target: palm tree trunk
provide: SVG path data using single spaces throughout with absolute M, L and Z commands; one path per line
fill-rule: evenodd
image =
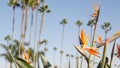
M 54 55 L 53 59 L 54 57 L 53 61 L 54 59 L 53 63 L 53 67 L 55 67 L 55 56 L 56 52 L 55 54 L 56 50 L 54 50 Z
M 12 29 L 12 42 L 13 40 L 14 35 L 14 31 L 15 19 L 15 6 L 13 6 L 13 18 Z
M 76 68 L 79 68 L 79 66 L 82 66 L 82 62 L 81 62 L 81 65 L 79 65 L 80 62 L 78 61 L 81 60 L 79 59 L 80 56 L 79 53 L 77 52 L 77 59 L 76 62 L 77 64 L 76 64 Z M 79 44 L 79 33 L 80 33 L 80 26 L 78 26 L 78 41 L 77 44 Z M 81 67 L 80 68 L 81 68 Z
M 10 63 L 10 68 L 12 68 L 12 63 Z
M 42 33 L 43 28 L 44 24 L 45 14 L 45 12 L 43 12 L 41 21 L 40 30 L 40 34 L 39 35 L 43 34 Z M 40 36 L 39 37 L 40 39 Z
M 39 63 L 40 65 L 39 58 L 39 54 L 38 56 L 38 68 L 40 68 L 40 66 Z
M 70 57 L 69 59 L 69 63 L 68 68 L 72 68 L 70 66 Z
M 24 39 L 26 37 L 26 33 L 28 24 L 28 7 L 30 6 L 26 5 L 25 7 L 26 11 L 25 23 L 24 28 Z
M 38 7 L 37 5 L 36 16 L 36 22 L 35 29 L 35 33 L 34 46 L 34 68 L 36 68 L 36 55 L 37 57 L 36 48 L 36 39 L 38 26 L 37 27 L 38 23 Z
M 61 47 L 61 52 L 63 49 L 63 45 L 64 33 L 64 27 L 65 25 L 63 23 L 62 35 Z M 60 68 L 62 68 L 62 57 L 63 53 L 59 53 L 61 54 L 60 57 Z
M 30 46 L 32 33 L 33 21 L 33 17 L 34 9 L 32 9 L 31 20 L 30 32 L 29 37 L 29 44 L 28 48 L 30 49 Z
M 23 45 L 23 40 L 22 42 L 23 37 L 23 33 L 24 25 L 24 6 L 23 4 L 22 11 L 22 16 L 21 23 L 20 36 L 20 43 L 18 53 L 19 57 L 20 55 L 21 51 L 20 53 L 21 45 Z

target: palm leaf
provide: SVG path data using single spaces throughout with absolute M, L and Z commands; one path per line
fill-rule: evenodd
M 5 59 L 11 63 L 12 63 L 13 59 L 12 61 L 12 57 L 9 57 L 11 56 L 7 53 L 2 53 L 1 55 L 0 53 L 0 57 L 5 57 Z

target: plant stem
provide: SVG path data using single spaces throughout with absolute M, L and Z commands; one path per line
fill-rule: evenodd
M 110 62 L 110 68 L 111 68 L 112 64 L 113 57 L 114 53 L 115 43 L 116 45 L 116 40 L 115 40 L 113 45 L 112 50 Z
M 106 54 L 107 47 L 106 40 L 107 33 L 105 33 L 105 41 L 103 53 L 102 60 L 102 68 L 106 67 L 105 66 Z

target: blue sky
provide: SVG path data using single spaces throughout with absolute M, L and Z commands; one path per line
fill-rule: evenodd
M 75 56 L 76 51 L 74 47 L 73 48 L 73 44 L 76 44 L 78 40 L 77 41 L 77 36 L 78 30 L 76 24 L 75 26 L 75 22 L 78 20 L 80 20 L 83 22 L 83 26 L 81 28 L 85 30 L 87 32 L 85 33 L 90 33 L 90 28 L 85 24 L 87 24 L 89 19 L 91 19 L 90 15 L 94 12 L 93 7 L 93 2 L 98 3 L 99 0 L 46 0 L 46 2 L 45 3 L 49 5 L 49 9 L 50 8 L 52 12 L 48 14 L 46 14 L 44 27 L 43 29 L 43 33 L 41 39 L 47 38 L 46 39 L 48 40 L 48 44 L 47 46 L 49 50 L 47 54 L 47 57 L 50 62 L 53 62 L 53 48 L 55 45 L 58 49 L 56 53 L 56 60 L 57 60 L 56 64 L 59 64 L 59 53 L 61 42 L 62 29 L 62 25 L 60 25 L 61 20 L 64 18 L 66 18 L 68 22 L 68 23 L 65 27 L 64 41 L 63 48 L 64 52 L 64 57 L 65 57 L 66 53 L 74 54 Z M 97 33 L 96 38 L 98 34 L 102 35 L 103 39 L 104 37 L 104 32 L 101 28 L 101 25 L 105 22 L 110 22 L 112 26 L 112 30 L 109 32 L 108 37 L 112 35 L 115 31 L 120 30 L 119 24 L 120 26 L 120 7 L 119 9 L 120 4 L 120 0 L 101 0 L 101 10 L 100 17 L 98 22 Z M 7 4 L 9 0 L 1 0 L 0 7 L 1 8 L 0 15 L 1 16 L 0 21 L 0 43 L 5 43 L 4 41 L 4 37 L 9 34 L 11 35 L 11 31 L 12 15 L 12 7 L 7 7 L 9 6 Z M 16 10 L 16 14 L 15 31 L 15 36 L 13 36 L 17 39 L 19 39 L 20 35 L 21 16 L 22 10 L 21 12 L 21 8 L 17 8 Z M 114 64 L 116 62 L 120 63 L 120 59 L 119 61 L 118 58 L 115 57 L 114 62 L 113 60 Z M 108 46 L 108 56 L 110 55 L 111 47 L 112 46 Z M 31 10 L 30 8 L 29 15 L 29 24 L 30 22 L 31 14 Z M 33 28 L 32 40 L 33 42 L 34 38 L 34 30 Z M 41 13 L 39 13 L 39 22 L 40 24 L 41 17 Z M 0 47 L 0 53 L 4 51 Z M 4 61 L 1 57 L 0 59 L 0 64 L 2 60 L 3 61 Z M 41 50 L 43 49 L 43 45 L 40 49 Z M 28 41 L 28 37 L 27 36 L 26 41 Z M 34 24 L 35 22 L 35 16 L 34 18 Z M 29 34 L 29 31 L 26 33 Z M 120 43 L 119 41 L 118 39 L 118 43 Z M 32 45 L 31 45 L 32 47 L 34 46 Z M 65 58 L 63 58 L 63 59 L 67 59 Z M 64 61 L 63 63 L 66 61 L 62 60 Z M 2 65 L 1 63 L 0 66 Z M 3 66 L 4 68 L 4 63 Z M 35 27 L 35 24 L 34 25 Z M 29 30 L 29 27 L 28 28 Z M 102 52 L 101 53 L 102 55 Z

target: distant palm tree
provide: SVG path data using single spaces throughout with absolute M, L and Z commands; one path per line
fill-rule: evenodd
M 46 46 L 48 43 L 47 39 L 44 39 L 41 43 L 42 45 L 43 43 L 45 47 L 44 48 L 44 52 L 46 57 L 46 51 L 47 53 L 48 49 Z
M 107 34 L 112 28 L 111 24 L 109 23 L 111 22 L 106 22 L 102 25 L 101 26 L 101 27 L 104 31 L 105 29 L 105 40 L 107 36 Z
M 53 48 L 54 52 L 54 56 L 53 60 L 54 60 L 53 65 L 55 68 L 55 63 L 56 59 L 55 61 L 56 57 L 55 56 L 57 48 L 55 47 Z
M 60 58 L 60 68 L 62 68 L 62 56 L 64 52 L 63 50 L 63 46 L 64 34 L 64 30 L 66 23 L 67 25 L 67 21 L 68 20 L 64 19 L 59 23 L 63 25 L 62 32 L 62 36 L 61 45 Z
M 90 42 L 92 42 L 92 32 L 94 23 L 94 19 L 90 19 L 88 22 L 88 24 L 86 25 L 91 27 L 90 32 Z
M 92 33 L 93 27 L 94 24 L 95 26 L 94 21 L 94 19 L 90 19 L 87 24 L 88 27 L 89 25 L 91 29 L 90 30 L 90 45 L 92 45 L 92 37 L 93 33 L 92 35 L 93 31 Z M 94 67 L 95 57 L 94 55 L 93 59 L 93 63 L 92 67 Z M 90 56 L 89 55 L 89 57 L 90 57 Z
M 76 24 L 78 27 L 78 35 L 79 33 L 80 29 L 80 25 L 81 27 L 83 23 L 81 22 L 83 21 L 78 20 L 76 23 Z
M 45 55 L 46 56 L 48 55 L 46 54 L 48 50 L 49 49 L 45 47 L 44 49 Z
M 79 36 L 80 28 L 82 25 L 83 24 L 82 21 L 78 20 L 76 23 L 76 24 L 78 27 L 78 39 L 79 41 Z M 77 68 L 79 68 L 79 58 L 77 58 L 76 61 L 77 64 L 76 65 Z M 79 57 L 79 55 L 80 54 L 76 53 L 76 56 Z M 82 66 L 82 61 L 81 64 L 80 66 Z
M 71 68 L 73 68 L 74 62 L 73 57 L 74 59 L 74 55 L 71 55 L 71 59 L 72 63 L 71 66 L 72 64 Z
M 102 64 L 102 68 L 104 68 L 105 64 L 106 51 L 107 47 L 107 43 L 106 39 L 108 31 L 110 31 L 112 27 L 111 26 L 110 22 L 106 22 L 102 25 L 101 26 L 101 27 L 104 31 L 105 29 L 105 43 L 103 51 L 103 53 Z
M 67 65 L 66 68 L 69 68 L 69 62 L 68 64 L 70 56 L 69 54 L 66 54 L 66 61 L 67 59 L 66 64 Z

